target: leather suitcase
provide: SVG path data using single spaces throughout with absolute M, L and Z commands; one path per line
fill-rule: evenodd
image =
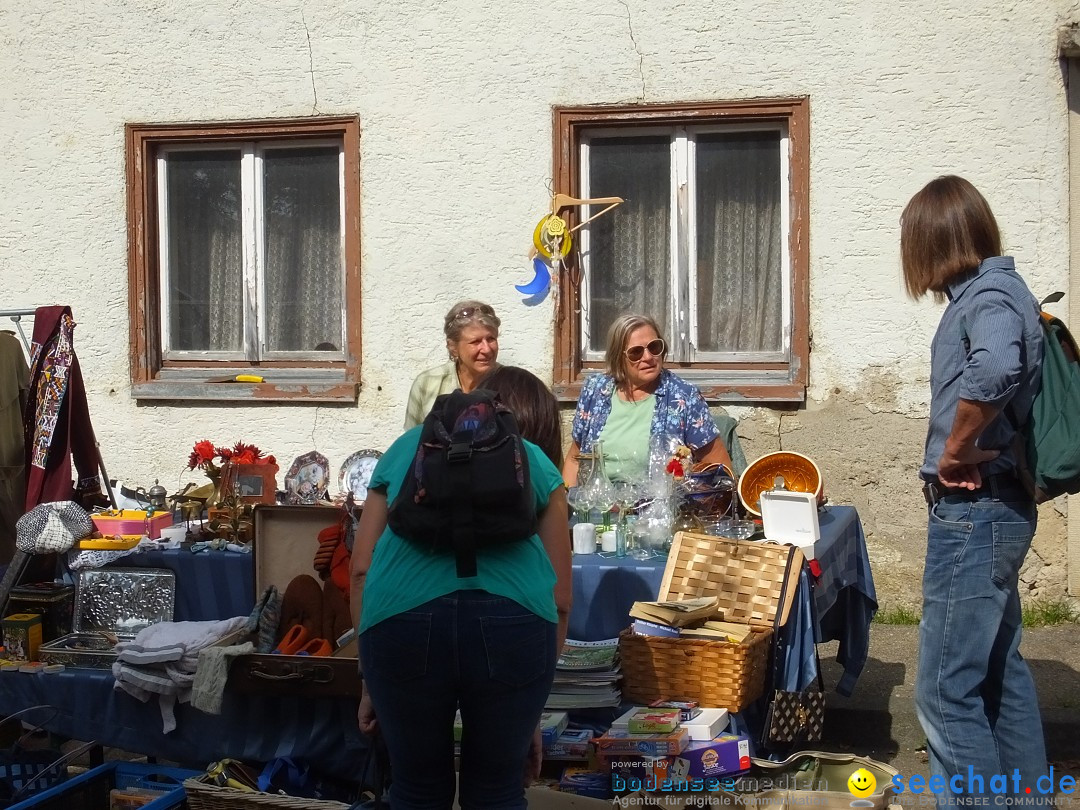
M 311 505 L 298 506 L 258 505 L 253 510 L 254 537 L 253 554 L 255 593 L 258 598 L 269 584 L 275 584 L 281 593 L 293 578 L 303 573 L 318 577 L 313 566 L 320 531 L 333 526 L 341 519 L 342 511 L 337 507 Z M 230 668 L 228 686 L 238 692 L 268 695 L 302 695 L 316 697 L 359 697 L 360 691 L 356 645 L 354 641 L 330 656 L 311 656 L 271 654 L 254 654 L 237 657 Z

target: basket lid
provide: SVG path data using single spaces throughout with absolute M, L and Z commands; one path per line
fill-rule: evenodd
M 758 627 L 784 626 L 791 608 L 804 558 L 800 549 L 793 546 L 760 541 L 740 541 L 687 532 L 680 532 L 675 535 L 660 589 L 658 600 L 685 599 L 703 596 L 715 596 L 718 600 L 718 612 L 725 620 L 743 622 Z

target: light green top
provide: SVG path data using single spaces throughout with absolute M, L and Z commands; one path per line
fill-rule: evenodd
M 534 534 L 526 540 L 477 549 L 477 576 L 457 578 L 455 558 L 453 552 L 436 552 L 396 535 L 388 526 L 377 541 L 363 591 L 360 633 L 384 620 L 454 591 L 477 589 L 513 600 L 538 616 L 554 623 L 558 621 L 553 591 L 556 579 L 553 567 L 538 535 Z M 404 433 L 380 459 L 372 475 L 369 489 L 385 490 L 389 505 L 393 503 L 415 456 L 422 427 L 418 426 Z M 562 485 L 561 473 L 536 445 L 525 441 L 530 474 L 538 515 L 547 506 L 550 493 Z
M 438 395 L 452 392 L 460 386 L 455 363 L 451 361 L 440 366 L 425 370 L 416 377 L 411 387 L 408 399 L 404 426 L 406 430 L 422 423 Z
M 611 396 L 611 411 L 599 437 L 603 444 L 605 470 L 610 481 L 625 481 L 642 480 L 646 472 L 649 456 L 651 422 L 656 405 L 656 396 L 651 394 L 642 400 L 634 402 L 623 401 L 616 392 Z

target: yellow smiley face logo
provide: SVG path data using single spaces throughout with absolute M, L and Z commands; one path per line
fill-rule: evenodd
M 864 768 L 860 768 L 851 774 L 848 780 L 848 786 L 850 793 L 857 797 L 865 797 L 873 794 L 876 788 L 876 780 L 873 774 Z

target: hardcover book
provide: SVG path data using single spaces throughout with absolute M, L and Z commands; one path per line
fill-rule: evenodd
M 694 624 L 713 615 L 717 608 L 718 601 L 716 597 L 700 597 L 695 599 L 654 602 L 639 601 L 634 603 L 629 612 L 630 617 L 677 627 L 683 627 Z

